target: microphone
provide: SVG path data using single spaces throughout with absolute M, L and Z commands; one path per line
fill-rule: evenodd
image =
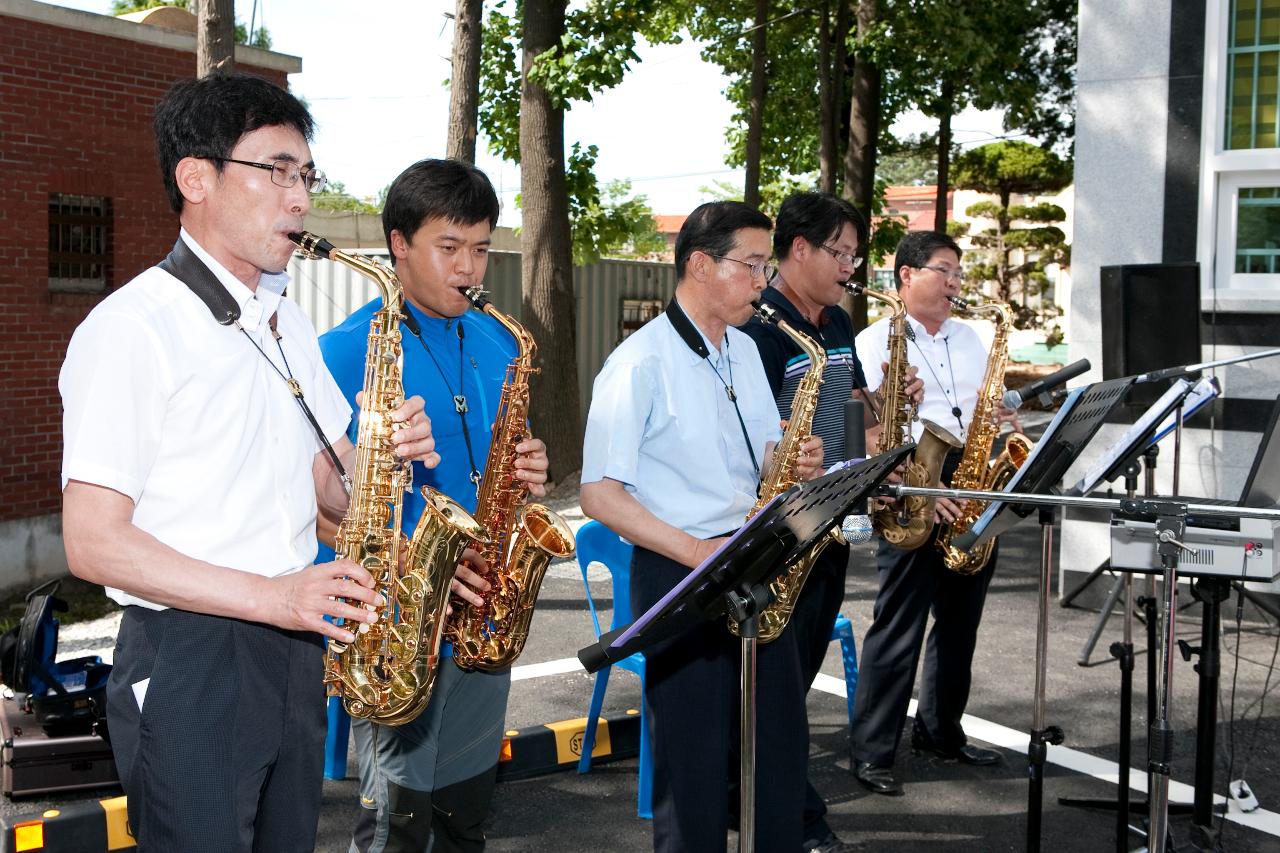
M 843 409 L 844 437 L 843 455 L 846 460 L 861 459 L 866 457 L 866 447 L 864 425 L 864 405 L 861 400 L 850 399 L 845 401 Z M 852 544 L 869 542 L 872 537 L 872 524 L 867 512 L 865 496 L 852 508 L 852 512 L 843 519 L 841 531 L 846 541 Z
M 1010 409 L 1018 409 L 1026 400 L 1045 394 L 1054 388 L 1090 370 L 1091 365 L 1088 359 L 1081 359 L 1055 372 L 1015 390 L 1007 391 L 1002 398 L 1003 405 Z

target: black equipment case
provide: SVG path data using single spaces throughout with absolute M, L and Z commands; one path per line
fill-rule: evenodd
M 5 796 L 16 797 L 52 792 L 94 788 L 117 784 L 118 778 L 110 745 L 94 731 L 51 737 L 37 721 L 35 714 L 25 709 L 27 697 L 24 693 L 0 700 L 0 735 L 3 739 L 0 754 L 3 764 L 0 774 L 0 790 Z
M 0 700 L 0 789 L 4 795 L 15 796 L 99 787 L 118 782 L 106 725 L 105 702 L 106 683 L 111 667 L 96 656 L 56 661 L 59 623 L 55 613 L 67 611 L 67 604 L 55 596 L 60 581 L 54 580 L 28 593 L 26 611 L 20 623 L 0 638 L 0 676 L 8 686 Z

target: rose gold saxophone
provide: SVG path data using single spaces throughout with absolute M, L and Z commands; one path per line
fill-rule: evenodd
M 488 537 L 479 541 L 479 549 L 487 565 L 485 576 L 492 588 L 482 594 L 483 606 L 455 603 L 446 634 L 454 645 L 454 661 L 460 668 L 494 671 L 509 667 L 522 652 L 529 633 L 535 602 L 547 567 L 552 559 L 572 556 L 575 550 L 574 534 L 562 517 L 540 503 L 525 504 L 527 493 L 523 481 L 516 477 L 516 446 L 529 437 L 527 423 L 530 399 L 529 377 L 539 370 L 533 366 L 536 345 L 531 335 L 513 319 L 496 309 L 477 285 L 466 292 L 474 307 L 499 322 L 515 338 L 518 353 L 507 369 L 491 437 L 490 450 L 479 489 L 475 519 Z

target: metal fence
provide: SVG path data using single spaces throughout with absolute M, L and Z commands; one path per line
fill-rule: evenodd
M 604 260 L 585 267 L 576 267 L 573 272 L 577 329 L 577 369 L 583 420 L 589 407 L 592 383 L 607 356 L 626 333 L 664 306 L 674 293 L 675 283 L 674 266 L 669 263 L 616 260 Z M 322 334 L 342 322 L 350 313 L 378 295 L 374 283 L 345 266 L 325 260 L 306 260 L 295 255 L 288 266 L 291 277 L 290 294 Z M 485 285 L 495 306 L 517 318 L 522 316 L 520 253 L 490 251 Z M 348 250 L 389 262 L 385 251 Z

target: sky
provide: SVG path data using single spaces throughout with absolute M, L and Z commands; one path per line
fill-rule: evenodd
M 356 197 L 373 197 L 405 167 L 423 157 L 444 156 L 447 134 L 452 23 L 444 14 L 453 12 L 455 0 L 256 0 L 256 26 L 268 27 L 275 51 L 302 57 L 303 72 L 290 76 L 291 89 L 307 101 L 318 124 L 312 149 L 317 165 Z M 639 58 L 620 86 L 598 95 L 591 104 L 575 104 L 566 116 L 566 151 L 575 140 L 600 148 L 595 172 L 601 184 L 614 180 L 630 180 L 633 193 L 646 196 L 655 214 L 685 214 L 710 196 L 700 190 L 719 181 L 741 186 L 744 172 L 724 165 L 729 150 L 724 138 L 734 110 L 722 93 L 729 83 L 718 67 L 700 59 L 697 44 L 687 40 L 679 45 L 640 45 Z M 518 225 L 519 168 L 485 151 L 483 137 L 477 151 L 477 165 L 487 172 L 499 192 L 502 205 L 501 225 Z M 953 120 L 957 142 L 981 143 L 1000 133 L 999 113 L 966 110 Z M 891 127 L 897 135 L 933 132 L 937 125 L 918 113 L 906 115 Z M 54 0 L 54 4 L 109 15 L 111 0 Z M 237 20 L 248 25 L 255 8 L 254 0 L 236 0 Z

